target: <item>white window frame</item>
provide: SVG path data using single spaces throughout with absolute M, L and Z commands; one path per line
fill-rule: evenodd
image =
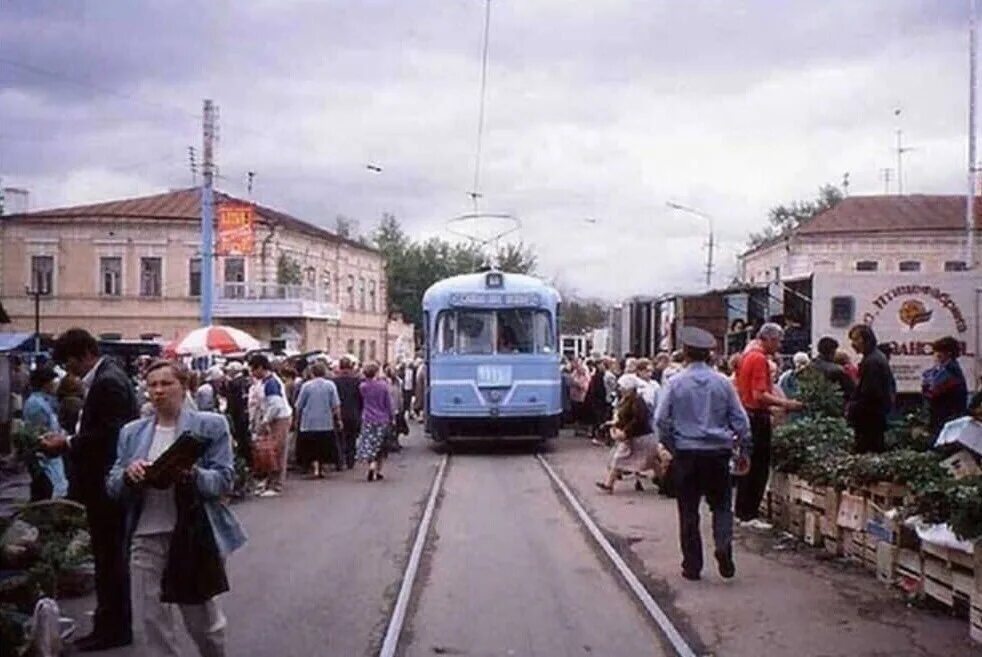
M 45 250 L 37 250 L 39 251 L 30 253 L 26 263 L 27 269 L 25 279 L 27 282 L 26 289 L 33 291 L 35 285 L 34 266 L 34 258 L 39 257 L 51 258 L 52 266 L 50 288 L 47 294 L 42 294 L 43 297 L 53 297 L 57 295 L 57 285 L 58 259 L 55 253 Z
M 190 298 L 200 298 L 203 287 L 203 283 L 204 279 L 203 274 L 203 265 L 204 259 L 199 255 L 194 255 L 187 259 L 187 296 Z M 199 290 L 197 295 L 193 294 L 191 283 L 191 263 L 198 260 L 199 266 L 199 270 L 198 274 L 199 278 Z
M 109 298 L 120 298 L 124 296 L 125 288 L 125 258 L 122 254 L 106 253 L 102 253 L 98 255 L 98 296 Z M 117 293 L 106 293 L 104 286 L 105 281 L 103 267 L 103 260 L 116 259 L 120 262 L 118 281 L 117 279 Z
M 158 254 L 140 254 L 137 276 L 138 280 L 138 296 L 142 299 L 161 299 L 166 296 L 165 281 L 166 281 L 165 272 L 165 256 Z M 160 262 L 159 279 L 160 294 L 156 295 L 144 294 L 144 290 L 142 282 L 143 262 L 146 259 L 156 259 Z

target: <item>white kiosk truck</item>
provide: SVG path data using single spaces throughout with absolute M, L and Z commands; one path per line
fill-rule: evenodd
M 931 342 L 945 336 L 953 336 L 962 345 L 962 355 L 959 361 L 971 391 L 982 389 L 982 345 L 980 333 L 982 322 L 982 278 L 977 271 L 927 274 L 917 273 L 896 273 L 840 274 L 816 272 L 811 276 L 811 337 L 813 346 L 822 336 L 830 336 L 840 341 L 840 347 L 852 351 L 846 332 L 856 323 L 866 323 L 872 327 L 880 343 L 889 343 L 892 347 L 891 365 L 896 379 L 899 393 L 921 393 L 921 373 L 934 364 Z

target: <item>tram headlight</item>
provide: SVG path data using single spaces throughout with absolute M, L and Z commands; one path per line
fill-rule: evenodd
M 497 390 L 493 390 L 489 392 L 489 398 L 491 402 L 496 403 L 500 402 L 502 397 L 501 392 Z

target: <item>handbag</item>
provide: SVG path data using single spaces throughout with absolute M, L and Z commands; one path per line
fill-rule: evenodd
M 260 476 L 264 476 L 276 472 L 279 468 L 282 445 L 269 433 L 254 435 L 251 445 L 252 461 L 252 470 L 255 475 Z

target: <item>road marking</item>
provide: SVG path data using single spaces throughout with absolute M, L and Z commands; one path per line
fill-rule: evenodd
M 591 535 L 611 561 L 648 613 L 669 640 L 679 657 L 696 657 L 696 654 L 690 647 L 668 617 L 650 595 L 636 575 L 632 572 L 627 564 L 610 543 L 565 483 L 541 454 L 537 454 L 536 457 L 547 473 L 563 494 Z
M 443 480 L 449 456 L 445 454 L 439 464 L 422 518 L 418 527 L 416 536 L 403 578 L 398 596 L 386 632 L 378 657 L 391 657 L 395 655 L 411 596 L 413 585 L 416 578 L 429 529 L 432 523 L 436 502 Z

